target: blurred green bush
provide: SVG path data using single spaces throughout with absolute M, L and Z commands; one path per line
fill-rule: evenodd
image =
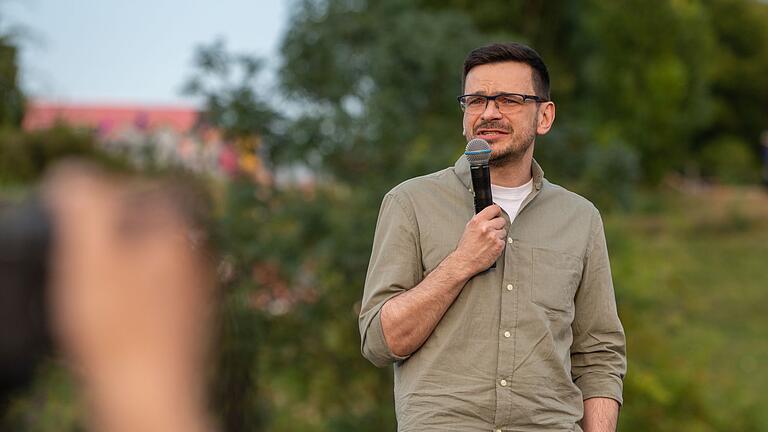
M 61 124 L 49 129 L 31 132 L 26 132 L 10 128 L 0 129 L 0 184 L 6 185 L 13 184 L 30 184 L 39 179 L 45 170 L 51 163 L 68 156 L 95 157 L 100 154 L 97 149 L 95 139 L 90 131 L 75 129 Z
M 721 182 L 735 184 L 755 184 L 759 182 L 760 166 L 755 157 L 755 150 L 746 142 L 737 136 L 724 136 L 708 144 L 703 150 L 699 158 L 702 174 L 707 177 Z

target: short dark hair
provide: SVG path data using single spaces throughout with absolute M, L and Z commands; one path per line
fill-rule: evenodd
M 497 43 L 477 48 L 471 51 L 465 59 L 463 67 L 462 84 L 462 90 L 466 82 L 466 78 L 470 70 L 475 67 L 480 65 L 510 61 L 524 63 L 530 66 L 533 71 L 532 75 L 535 94 L 549 101 L 550 97 L 550 82 L 548 70 L 542 59 L 536 51 L 524 44 L 514 43 Z

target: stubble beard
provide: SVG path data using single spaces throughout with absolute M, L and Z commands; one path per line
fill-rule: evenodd
M 502 167 L 519 162 L 533 145 L 535 140 L 535 133 L 529 131 L 518 138 L 513 136 L 513 140 L 507 147 L 502 149 L 497 154 L 492 154 L 488 166 L 496 168 Z
M 511 137 L 511 142 L 504 148 L 499 149 L 497 153 L 492 153 L 489 162 L 489 167 L 497 168 L 502 167 L 519 162 L 534 144 L 536 135 L 536 120 L 538 116 L 538 108 L 529 129 L 519 131 L 519 136 L 517 130 L 508 125 L 504 125 Z M 485 126 L 489 124 L 495 127 L 502 127 L 502 124 L 494 124 L 494 122 L 489 122 L 486 124 L 479 125 L 478 128 Z M 474 138 L 483 138 L 473 134 L 467 137 L 468 141 Z

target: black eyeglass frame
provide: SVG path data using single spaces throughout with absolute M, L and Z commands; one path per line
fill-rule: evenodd
M 480 94 L 465 94 L 457 97 L 457 101 L 458 101 L 461 107 L 462 111 L 466 111 L 466 103 L 461 100 L 465 98 L 471 96 L 482 97 L 486 99 L 486 103 L 483 110 L 487 109 L 487 105 L 489 101 L 495 101 L 498 97 L 513 96 L 517 96 L 522 97 L 523 101 L 521 105 L 530 100 L 537 102 L 535 103 L 549 102 L 549 100 L 535 95 L 530 95 L 515 93 L 500 93 L 492 96 Z

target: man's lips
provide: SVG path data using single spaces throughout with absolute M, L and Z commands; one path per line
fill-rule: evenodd
M 509 135 L 508 131 L 500 129 L 480 129 L 476 132 L 476 136 L 480 138 L 489 138 L 491 139 L 500 137 L 505 135 Z

